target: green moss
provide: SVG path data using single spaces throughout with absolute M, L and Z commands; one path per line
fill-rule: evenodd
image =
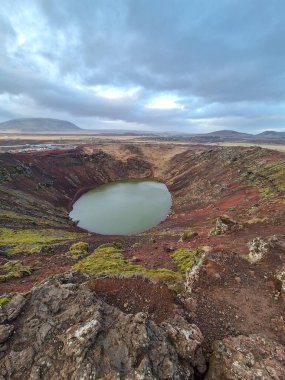
M 259 190 L 261 198 L 271 198 L 275 196 L 279 193 L 285 191 L 285 160 L 280 160 L 276 162 L 262 162 L 256 163 L 250 166 L 244 176 L 249 180 L 251 185 L 254 183 Z
M 119 249 L 113 245 L 109 244 L 105 244 L 98 247 L 91 255 L 74 265 L 74 268 L 86 273 L 91 274 L 125 274 L 129 272 L 140 271 L 140 266 L 132 264 L 127 262 Z
M 279 190 L 285 190 L 285 160 L 269 164 L 265 165 L 264 171 L 270 179 L 275 185 Z
M 179 282 L 183 280 L 183 275 L 182 277 L 181 273 L 164 268 L 152 269 L 154 270 L 147 269 L 145 267 L 143 273 L 147 276 L 151 278 L 156 279 L 162 281 L 166 283 L 171 283 L 174 281 L 179 281 Z
M 8 246 L 8 252 L 12 254 L 21 253 L 21 252 L 28 253 L 36 253 L 41 252 L 42 247 L 51 244 L 55 244 L 59 242 L 64 242 L 69 240 L 76 239 L 80 237 L 86 235 L 81 233 L 76 233 L 58 229 L 22 229 L 0 228 L 0 237 L 1 245 Z
M 74 252 L 79 251 L 85 253 L 85 252 L 88 253 L 88 245 L 89 247 L 88 243 L 84 242 L 78 242 L 73 244 L 72 244 L 70 248 L 70 251 Z
M 263 188 L 259 188 L 259 193 L 262 199 L 263 198 L 270 198 L 275 196 L 276 194 L 276 193 L 275 189 L 267 187 L 261 187 Z
M 20 221 L 25 223 L 29 222 L 32 223 L 36 223 L 38 224 L 40 219 L 23 214 L 17 213 L 13 211 L 4 210 L 0 210 L 0 219 L 5 220 L 13 220 Z M 44 220 L 42 224 L 47 223 L 49 222 Z
M 28 215 L 24 213 L 20 213 L 12 211 L 4 210 L 0 210 L 0 220 L 5 221 L 3 222 L 12 221 L 16 221 L 20 223 L 23 223 L 26 227 L 28 223 L 29 224 L 33 226 L 43 226 L 41 227 L 47 226 L 45 225 L 51 226 L 51 222 L 53 227 L 60 227 L 63 225 L 56 221 L 46 216 L 44 217 L 36 217 Z
M 193 237 L 198 235 L 197 232 L 193 231 L 190 227 L 189 229 L 185 230 L 182 235 L 182 237 L 181 237 L 183 241 L 185 241 Z
M 32 271 L 32 267 L 28 266 L 24 266 L 18 261 L 10 261 L 1 266 L 0 267 L 0 272 L 4 274 L 0 274 L 0 282 L 2 282 L 15 278 L 22 278 L 22 277 L 31 275 Z
M 4 306 L 7 303 L 13 298 L 13 294 L 10 294 L 6 296 L 1 296 L 0 299 L 0 308 Z
M 84 256 L 88 255 L 88 247 L 89 247 L 88 243 L 84 242 L 78 242 L 71 245 L 68 252 L 65 253 L 65 256 L 74 260 L 77 260 L 84 257 Z
M 181 273 L 162 268 L 158 269 L 148 269 L 140 265 L 138 265 L 128 262 L 124 257 L 120 249 L 116 245 L 110 244 L 105 244 L 100 246 L 89 256 L 83 259 L 74 265 L 73 268 L 82 272 L 92 275 L 100 274 L 132 276 L 136 274 L 142 274 L 150 278 L 162 281 L 170 286 L 176 286 L 177 282 L 181 282 L 183 279 Z
M 179 249 L 174 252 L 171 256 L 179 268 L 182 273 L 185 274 L 187 270 L 191 269 L 198 263 L 201 256 L 204 252 L 204 248 L 199 247 L 192 251 L 185 249 Z

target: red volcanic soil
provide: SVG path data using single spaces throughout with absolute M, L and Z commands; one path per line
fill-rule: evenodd
M 109 304 L 117 307 L 127 313 L 132 313 L 134 314 L 140 312 L 146 313 L 149 317 L 159 323 L 174 316 L 178 312 L 182 312 L 182 308 L 179 301 L 174 292 L 161 284 L 152 283 L 148 280 L 140 277 L 127 279 L 109 278 L 100 278 L 89 282 L 89 287 L 97 296 L 105 301 Z
M 258 202 L 259 200 L 259 193 L 257 189 L 255 188 L 249 188 L 245 189 L 239 190 L 237 192 L 228 197 L 227 197 L 216 204 L 216 207 L 220 209 L 227 209 L 231 207 L 239 206 L 243 203 L 248 203 L 249 206 L 254 204 Z
M 275 272 L 285 263 L 279 257 L 285 253 L 280 248 L 272 247 L 267 257 L 257 264 L 251 264 L 234 252 L 218 252 L 210 254 L 202 269 L 200 276 L 193 291 L 193 297 L 195 301 L 194 320 L 199 326 L 204 334 L 205 338 L 203 345 L 205 352 L 210 352 L 211 345 L 214 340 L 222 338 L 228 335 L 247 335 L 251 333 L 260 333 L 285 345 L 285 341 L 284 306 L 278 294 L 275 284 Z

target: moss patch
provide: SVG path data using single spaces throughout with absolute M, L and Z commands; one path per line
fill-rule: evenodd
M 185 241 L 190 239 L 198 235 L 198 233 L 194 231 L 190 228 L 186 230 L 185 230 L 182 235 L 181 237 L 182 241 Z
M 261 198 L 270 198 L 276 196 L 279 192 L 283 193 L 285 190 L 285 160 L 280 160 L 276 162 L 264 162 L 257 164 L 251 165 L 248 169 L 244 176 L 249 180 L 251 184 L 254 183 L 259 190 Z
M 54 220 L 46 216 L 44 217 L 36 217 L 22 213 L 17 212 L 13 211 L 4 210 L 0 210 L 0 220 L 1 220 L 6 223 L 7 221 L 13 223 L 13 221 L 15 221 L 21 223 L 23 223 L 26 227 L 28 223 L 29 224 L 33 226 L 41 226 L 43 227 L 47 225 L 50 226 L 58 227 L 62 227 L 62 224 L 61 224 Z
M 88 243 L 84 242 L 79 242 L 71 245 L 68 252 L 65 253 L 65 256 L 73 260 L 78 260 L 82 258 L 87 255 L 88 255 L 88 247 L 89 247 Z
M 45 246 L 74 239 L 77 239 L 85 234 L 80 233 L 76 233 L 58 229 L 46 229 L 42 230 L 22 229 L 0 228 L 0 238 L 1 246 L 6 246 L 8 253 L 12 254 L 21 253 L 36 253 L 41 252 L 42 247 Z
M 3 282 L 11 279 L 18 278 L 22 278 L 22 277 L 31 275 L 32 271 L 32 267 L 28 266 L 24 266 L 18 261 L 10 261 L 1 266 L 0 267 L 0 274 L 0 282 Z
M 202 254 L 204 253 L 204 249 L 201 247 L 199 247 L 194 250 L 191 251 L 186 249 L 179 249 L 174 252 L 171 257 L 175 262 L 179 268 L 182 273 L 185 274 L 187 270 L 189 270 L 193 268 L 198 263 L 200 259 Z
M 110 244 L 105 244 L 100 246 L 89 256 L 83 259 L 74 265 L 73 268 L 82 272 L 92 275 L 100 274 L 132 276 L 136 274 L 142 274 L 150 278 L 162 281 L 171 287 L 177 286 L 177 284 L 182 282 L 183 278 L 181 273 L 162 268 L 160 269 L 148 269 L 140 265 L 138 265 L 128 262 L 124 257 L 120 249 L 116 245 Z
M 265 166 L 263 173 L 266 174 L 275 185 L 279 191 L 284 191 L 285 189 L 285 160 L 283 160 L 276 163 L 271 163 Z
M 0 299 L 0 308 L 4 306 L 7 303 L 13 298 L 13 294 L 10 294 L 6 296 L 1 296 Z

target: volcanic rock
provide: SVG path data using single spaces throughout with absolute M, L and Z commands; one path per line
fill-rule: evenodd
M 210 368 L 205 380 L 255 380 L 259 379 L 266 380 L 273 380 L 271 379 L 281 380 L 285 378 L 285 347 L 275 342 L 265 338 L 260 335 L 240 336 L 234 337 L 228 337 L 214 343 L 214 350 L 210 362 Z
M 249 257 L 250 262 L 255 263 L 260 260 L 262 259 L 263 255 L 267 252 L 268 248 L 267 247 L 267 243 L 263 240 L 261 238 L 257 237 L 248 243 L 249 250 L 249 254 L 248 259 Z
M 9 302 L 1 307 L 0 312 L 0 321 L 1 323 L 9 321 L 9 322 L 16 318 L 20 313 L 22 309 L 25 304 L 26 300 L 24 296 L 20 294 L 16 294 Z
M 5 379 L 47 379 L 51 380 L 60 379 L 166 379 L 194 379 L 194 370 L 202 372 L 206 369 L 204 359 L 199 348 L 203 337 L 197 326 L 190 323 L 181 316 L 158 323 L 148 318 L 145 313 L 127 314 L 121 310 L 102 301 L 88 286 L 89 278 L 75 273 L 65 275 L 55 276 L 33 289 L 26 295 L 27 301 L 24 311 L 15 320 L 15 333 L 12 338 L 6 341 L 6 347 L 0 355 L 0 373 L 5 374 Z M 12 330 L 12 326 L 7 326 L 3 331 L 4 340 L 8 338 Z
M 240 229 L 241 227 L 238 223 L 227 216 L 224 215 L 217 218 L 216 221 L 215 226 L 213 230 L 211 230 L 210 235 L 219 235 L 227 233 Z
M 0 344 L 5 342 L 9 337 L 13 331 L 14 329 L 14 327 L 9 325 L 0 325 Z

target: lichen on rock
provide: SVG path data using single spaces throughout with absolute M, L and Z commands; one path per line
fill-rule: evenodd
M 276 277 L 278 287 L 278 291 L 280 291 L 280 294 L 285 304 L 285 267 L 282 268 L 282 269 L 277 272 Z
M 285 350 L 284 346 L 277 343 L 260 335 L 241 336 L 234 337 L 228 337 L 220 341 L 215 342 L 208 372 L 205 380 L 256 380 L 254 379 L 270 380 L 274 379 L 279 380 L 285 379 Z
M 268 250 L 268 246 L 266 242 L 260 238 L 258 237 L 248 242 L 248 246 L 249 250 L 248 259 L 251 263 L 255 263 L 261 260 L 264 255 Z
M 231 232 L 237 230 L 241 228 L 241 225 L 226 215 L 222 215 L 216 219 L 215 226 L 210 232 L 209 235 L 213 236 L 220 235 Z

